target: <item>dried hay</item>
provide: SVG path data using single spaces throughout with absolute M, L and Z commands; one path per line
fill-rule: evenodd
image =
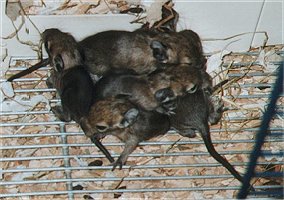
M 203 144 L 181 145 L 176 141 L 201 141 L 201 137 L 190 139 L 182 137 L 176 134 L 168 134 L 151 140 L 162 142 L 172 141 L 171 145 L 147 145 L 139 146 L 133 154 L 161 153 L 166 156 L 157 157 L 129 157 L 127 164 L 131 166 L 130 169 L 110 171 L 109 169 L 103 170 L 72 170 L 71 175 L 73 179 L 88 178 L 120 177 L 120 181 L 85 181 L 74 183 L 73 186 L 80 185 L 86 190 L 125 189 L 150 188 L 168 188 L 234 186 L 238 186 L 239 182 L 233 178 L 205 179 L 161 180 L 126 181 L 125 178 L 131 177 L 184 176 L 217 175 L 229 174 L 224 167 L 191 167 L 140 169 L 136 169 L 135 166 L 152 165 L 188 164 L 217 163 L 214 159 L 208 156 L 167 156 L 168 153 L 191 152 L 208 152 Z M 223 58 L 224 66 L 223 70 L 224 78 L 229 78 L 229 82 L 222 87 L 216 94 L 222 97 L 230 111 L 225 112 L 223 118 L 219 124 L 211 128 L 215 130 L 224 129 L 224 131 L 212 132 L 212 137 L 215 141 L 220 139 L 229 141 L 240 140 L 254 140 L 254 133 L 244 130 L 248 128 L 258 128 L 260 124 L 260 118 L 265 108 L 267 100 L 262 98 L 241 98 L 241 95 L 270 94 L 271 88 L 243 87 L 247 84 L 270 84 L 274 82 L 272 76 L 263 77 L 249 76 L 250 73 L 258 72 L 262 73 L 266 72 L 274 73 L 262 65 L 254 64 L 258 57 L 257 55 L 247 55 L 232 53 Z M 1 129 L 1 134 L 44 134 L 40 137 L 19 137 L 2 139 L 3 146 L 61 144 L 60 126 L 56 125 L 38 125 L 34 126 L 10 126 Z M 107 198 L 191 198 L 195 199 L 202 198 L 233 198 L 237 191 L 232 190 L 208 190 L 208 191 L 131 193 L 104 193 L 76 194 L 75 198 L 83 198 L 85 194 L 98 199 Z M 65 132 L 75 134 L 66 137 L 68 144 L 91 144 L 89 145 L 69 147 L 69 154 L 75 157 L 69 160 L 72 167 L 85 167 L 95 160 L 101 160 L 104 166 L 109 164 L 105 158 L 82 158 L 76 155 L 99 155 L 100 153 L 81 132 L 76 124 L 72 123 L 65 127 Z M 7 181 L 59 179 L 65 179 L 65 171 L 46 171 L 11 173 L 4 173 L 1 180 Z M 3 150 L 1 156 L 5 158 L 62 155 L 62 148 L 57 146 L 45 148 L 14 149 Z M 62 159 L 48 159 L 44 160 L 27 160 L 1 163 L 2 170 L 21 168 L 26 169 L 30 168 L 63 167 L 64 163 Z M 67 189 L 65 183 L 49 183 L 47 184 L 25 184 L 14 186 L 5 186 L 0 188 L 2 193 L 28 192 L 39 191 L 63 191 Z M 21 122 L 25 123 L 55 121 L 54 115 L 48 112 L 47 114 L 6 115 L 2 116 L 2 123 L 8 123 Z M 43 80 L 46 76 L 46 71 L 42 70 L 29 75 L 30 78 L 40 77 L 40 81 L 20 82 L 13 82 L 14 90 L 23 89 L 46 88 Z M 252 149 L 253 143 L 221 143 L 215 144 L 217 151 L 239 151 Z M 9 97 L 4 101 L 14 101 L 15 97 L 22 96 L 28 102 L 35 96 L 41 95 L 49 101 L 56 96 L 54 92 L 38 92 L 34 93 L 16 93 L 14 97 Z M 231 162 L 243 163 L 248 161 L 248 154 L 229 154 L 225 156 Z M 263 148 L 276 152 L 283 149 L 283 142 L 266 142 Z M 50 105 L 40 102 L 29 107 L 26 111 L 49 111 Z M 283 166 L 275 165 L 265 168 L 261 165 L 257 167 L 261 171 L 275 170 L 279 171 L 283 170 Z M 107 146 L 111 153 L 118 155 L 122 150 L 123 146 Z M 260 178 L 255 180 L 255 185 L 260 185 L 272 183 L 269 179 Z M 282 127 L 282 120 L 276 119 L 272 121 L 272 127 Z M 102 143 L 114 143 L 119 141 L 113 137 L 106 137 Z M 283 46 L 266 47 L 264 51 L 268 52 L 272 50 L 276 51 L 283 48 Z M 272 162 L 283 160 L 283 158 L 263 158 L 260 160 Z M 29 65 L 33 63 L 17 62 L 14 67 Z M 236 166 L 237 170 L 243 173 L 246 166 Z M 235 67 L 230 63 L 247 63 L 239 67 Z M 59 133 L 54 136 L 44 136 L 45 133 Z M 235 74 L 246 74 L 237 77 L 231 76 Z M 283 98 L 278 102 L 283 104 Z M 282 181 L 273 179 L 278 183 Z

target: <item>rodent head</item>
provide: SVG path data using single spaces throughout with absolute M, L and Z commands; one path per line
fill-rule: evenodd
M 167 88 L 171 89 L 175 95 L 176 96 L 180 96 L 184 95 L 188 93 L 194 93 L 197 89 L 202 87 L 202 79 L 201 75 L 200 70 L 187 64 L 181 64 L 179 65 L 175 65 L 169 66 L 164 70 L 157 73 L 153 73 L 151 77 L 149 79 L 152 91 L 155 92 L 162 89 Z
M 92 127 L 94 135 L 104 135 L 111 134 L 115 133 L 117 135 L 136 122 L 139 112 L 135 107 L 135 106 L 125 99 L 121 98 L 110 97 L 103 100 L 98 101 L 92 106 L 88 117 L 88 121 Z
M 180 65 L 173 67 L 174 68 L 168 72 L 172 73 L 171 78 L 171 86 L 170 86 L 177 95 L 182 95 L 188 93 L 193 93 L 199 88 L 201 88 L 202 83 L 202 79 L 200 71 L 194 67 L 190 65 L 186 64 L 180 64 Z
M 179 52 L 178 54 L 180 62 L 181 63 L 185 63 L 197 67 L 201 69 L 206 69 L 206 65 L 205 67 L 207 61 L 204 55 L 203 54 L 203 50 L 201 40 L 198 34 L 191 30 L 185 30 L 178 32 L 178 39 L 180 47 L 177 47 Z
M 56 71 L 60 71 L 68 69 L 78 65 L 82 65 L 83 61 L 80 51 L 80 47 L 75 39 L 71 34 L 63 32 L 57 29 L 46 29 L 42 34 L 42 42 L 49 57 L 51 66 L 53 66 Z
M 203 54 L 203 51 L 201 41 L 198 35 L 194 32 L 190 30 L 183 30 L 183 31 L 171 33 L 162 33 L 157 36 L 152 42 L 150 46 L 153 51 L 153 55 L 159 63 L 176 64 L 186 64 L 194 66 L 199 68 L 206 69 L 206 64 L 207 60 Z

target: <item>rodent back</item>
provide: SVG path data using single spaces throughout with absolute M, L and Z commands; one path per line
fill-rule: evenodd
M 84 51 L 86 63 L 90 72 L 97 75 L 104 75 L 113 69 L 130 69 L 139 74 L 148 73 L 152 71 L 156 68 L 155 60 L 152 55 L 152 51 L 150 47 L 150 43 L 151 33 L 140 31 L 129 32 L 127 31 L 104 31 L 106 32 L 101 32 L 86 38 L 79 43 L 81 47 Z
M 72 119 L 78 122 L 80 118 L 87 115 L 89 111 L 93 101 L 93 82 L 88 73 L 83 66 L 77 66 L 64 71 L 60 76 L 55 74 L 56 80 L 55 81 L 55 85 L 58 92 L 60 94 L 62 106 L 70 112 Z
M 175 111 L 174 109 L 175 114 L 171 116 L 170 115 L 171 124 L 175 129 L 181 132 L 186 132 L 191 130 L 194 129 L 199 131 L 204 130 L 204 127 L 208 126 L 209 104 L 208 99 L 206 95 L 202 89 L 198 89 L 195 93 L 186 95 L 177 99 L 177 107 Z

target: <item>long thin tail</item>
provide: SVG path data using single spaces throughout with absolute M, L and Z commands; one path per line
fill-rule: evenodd
M 202 132 L 201 130 L 201 135 L 204 141 L 206 147 L 211 156 L 220 163 L 229 171 L 230 171 L 232 175 L 242 183 L 244 182 L 244 180 L 243 178 L 235 169 L 226 159 L 227 158 L 222 157 L 215 149 L 212 143 L 211 137 L 209 131 L 209 127 L 207 126 Z M 250 189 L 254 190 L 254 187 L 253 189 L 252 185 Z
M 49 65 L 50 60 L 49 62 L 49 58 L 45 58 L 47 59 L 44 59 L 38 63 L 29 68 L 18 73 L 14 75 L 7 79 L 7 81 L 11 82 L 15 79 L 19 78 L 31 73 L 32 72 L 38 69 L 47 65 L 48 63 Z
M 82 129 L 86 136 L 90 138 L 93 143 L 100 149 L 109 161 L 111 163 L 115 162 L 114 161 L 114 159 L 109 152 L 101 142 L 95 137 L 94 136 L 93 132 L 92 131 L 92 127 L 90 127 L 86 119 L 85 118 L 81 118 L 79 121 L 79 123 Z
M 109 152 L 101 142 L 93 136 L 89 138 L 91 139 L 91 141 L 100 149 L 109 161 L 111 163 L 115 162 L 114 161 L 114 160 L 110 153 Z

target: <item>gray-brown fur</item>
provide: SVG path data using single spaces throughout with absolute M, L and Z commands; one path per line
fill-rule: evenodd
M 54 64 L 60 54 L 65 65 L 64 68 L 68 68 L 75 65 L 85 64 L 89 72 L 94 75 L 104 75 L 110 72 L 129 72 L 137 74 L 148 74 L 160 68 L 164 68 L 168 65 L 185 63 L 200 68 L 206 68 L 206 60 L 203 55 L 200 38 L 196 33 L 190 30 L 186 30 L 178 32 L 158 33 L 150 31 L 137 30 L 132 32 L 124 31 L 107 31 L 98 33 L 87 38 L 77 43 L 73 36 L 57 29 L 46 29 L 42 35 L 42 40 L 46 47 L 51 52 L 48 52 L 51 65 L 56 67 Z M 18 78 L 32 72 L 42 66 L 39 62 L 39 67 L 28 70 L 20 76 L 14 76 Z M 13 80 L 13 77 L 8 80 Z
M 223 105 L 221 101 L 215 101 L 203 90 L 197 90 L 195 93 L 184 96 L 177 99 L 177 108 L 173 111 L 177 114 L 170 116 L 171 126 L 179 133 L 184 136 L 189 137 L 194 137 L 196 129 L 200 133 L 203 139 L 207 149 L 211 156 L 215 158 L 219 162 L 227 169 L 230 171 L 233 176 L 241 182 L 243 182 L 243 178 L 226 159 L 219 154 L 215 149 L 212 143 L 211 139 L 209 126 L 208 122 L 214 123 L 218 122 L 222 115 L 223 109 Z
M 203 80 L 201 71 L 185 64 L 182 65 L 169 67 L 164 70 L 156 71 L 148 76 L 141 75 L 123 74 L 110 74 L 103 77 L 95 84 L 95 93 L 96 99 L 103 99 L 107 97 L 121 95 L 128 96 L 129 100 L 145 109 L 149 111 L 157 109 L 161 106 L 163 107 L 163 103 L 174 99 L 178 96 L 184 95 L 188 93 L 192 93 L 197 87 L 203 88 L 203 85 L 207 86 L 212 83 L 205 83 L 212 80 Z M 163 111 L 168 112 L 168 109 Z
M 49 29 L 43 33 L 43 40 L 45 43 L 45 48 L 49 55 L 50 63 L 54 68 L 51 73 L 51 76 L 47 80 L 48 87 L 55 87 L 61 99 L 61 106 L 56 106 L 51 109 L 59 119 L 63 121 L 68 121 L 75 120 L 80 126 L 83 117 L 87 116 L 93 103 L 93 88 L 94 84 L 89 74 L 86 70 L 84 65 L 81 64 L 82 60 L 79 47 L 73 37 L 67 33 L 63 33 L 55 29 Z M 95 144 L 105 155 L 110 162 L 115 161 L 105 147 L 97 139 L 90 137 Z
M 178 32 L 160 33 L 156 33 L 149 31 L 138 30 L 133 32 L 123 31 L 107 31 L 98 33 L 83 40 L 79 43 L 84 52 L 85 62 L 90 72 L 97 75 L 104 75 L 111 71 L 116 71 L 120 72 L 126 71 L 130 71 L 137 74 L 148 74 L 161 67 L 164 67 L 168 64 L 176 64 L 185 63 L 190 64 L 193 66 L 204 67 L 206 60 L 203 55 L 199 45 L 201 45 L 199 36 L 194 32 L 190 30 L 186 30 Z
M 42 34 L 42 40 L 44 43 L 45 49 L 48 54 L 51 66 L 55 67 L 54 68 L 51 73 L 51 76 L 47 80 L 47 85 L 50 87 L 55 87 L 61 99 L 61 106 L 57 106 L 53 108 L 54 113 L 58 116 L 60 120 L 65 121 L 69 121 L 74 120 L 79 124 L 81 117 L 87 115 L 92 103 L 93 99 L 93 82 L 85 68 L 82 64 L 83 60 L 81 56 L 79 46 L 73 36 L 67 33 L 62 32 L 57 29 L 46 29 Z
M 52 110 L 61 121 L 69 121 L 73 120 L 79 123 L 82 117 L 87 115 L 91 106 L 93 102 L 93 88 L 94 84 L 88 73 L 83 66 L 76 66 L 60 72 L 53 71 L 51 76 L 48 80 L 49 87 L 54 86 L 57 90 L 58 94 L 60 95 L 61 101 L 61 106 L 57 106 L 52 108 Z
M 188 64 L 200 69 L 206 69 L 206 59 L 204 55 L 200 38 L 197 33 L 191 30 L 183 30 L 183 31 L 171 33 L 161 34 L 155 39 L 159 41 L 164 44 L 167 48 L 166 55 L 169 58 L 163 62 L 165 63 L 170 64 Z
M 80 42 L 80 44 L 84 52 L 85 58 L 85 62 L 88 67 L 88 70 L 93 74 L 100 75 L 104 75 L 109 72 L 115 70 L 121 71 L 125 70 L 129 70 L 139 74 L 143 74 L 153 72 L 156 68 L 158 63 L 153 56 L 152 50 L 150 47 L 152 35 L 145 31 L 130 32 L 126 31 L 104 31 L 88 37 Z
M 125 147 L 123 151 L 120 156 L 113 165 L 113 169 L 115 169 L 117 165 L 121 168 L 126 161 L 129 155 L 133 152 L 140 142 L 147 140 L 159 135 L 164 134 L 169 130 L 170 126 L 169 120 L 168 116 L 158 113 L 154 111 L 147 111 L 140 109 L 124 98 L 118 98 L 110 97 L 103 100 L 97 101 L 91 108 L 89 115 L 83 119 L 81 123 L 84 131 L 89 137 L 93 136 L 98 139 L 105 137 L 107 135 L 113 135 L 117 137 L 125 143 Z

